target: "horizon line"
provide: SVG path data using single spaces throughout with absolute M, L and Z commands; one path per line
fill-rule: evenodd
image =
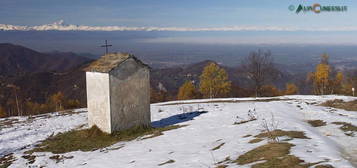
M 198 28 L 190 27 L 139 27 L 117 26 L 88 26 L 84 25 L 64 24 L 64 20 L 60 20 L 53 23 L 35 26 L 23 26 L 7 24 L 0 24 L 0 30 L 5 31 L 145 31 L 149 32 L 154 31 L 164 31 L 187 32 L 208 32 L 212 31 L 219 32 L 228 32 L 251 31 L 261 31 L 284 32 L 330 32 L 346 32 L 357 31 L 357 27 L 349 26 L 351 27 L 315 27 L 307 28 L 301 27 L 267 26 L 236 26 L 214 27 L 196 27 Z

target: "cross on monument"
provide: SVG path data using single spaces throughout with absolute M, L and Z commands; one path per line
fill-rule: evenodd
M 108 54 L 108 47 L 111 47 L 113 45 L 108 45 L 107 40 L 105 40 L 105 45 L 100 46 L 103 47 L 107 48 L 106 49 L 106 54 Z

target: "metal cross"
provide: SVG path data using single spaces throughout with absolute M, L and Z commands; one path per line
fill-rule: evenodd
M 100 46 L 103 47 L 107 48 L 106 49 L 106 54 L 108 54 L 108 47 L 111 47 L 113 45 L 108 45 L 107 40 L 105 40 L 105 45 Z

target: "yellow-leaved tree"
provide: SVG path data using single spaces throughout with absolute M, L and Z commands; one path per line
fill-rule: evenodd
M 6 117 L 6 113 L 4 109 L 0 106 L 0 118 L 2 118 Z
M 288 83 L 286 84 L 285 95 L 292 95 L 297 94 L 299 90 L 297 86 L 295 84 L 291 83 Z
M 197 97 L 197 94 L 196 89 L 192 82 L 190 81 L 186 81 L 179 89 L 179 91 L 177 97 L 178 100 L 184 100 L 193 99 Z
M 317 65 L 316 68 L 315 72 L 309 73 L 308 78 L 309 80 L 313 82 L 313 89 L 315 94 L 322 95 L 329 93 L 330 89 L 330 81 L 329 79 L 331 70 L 329 65 L 328 62 L 328 56 L 327 54 L 323 54 L 321 57 L 321 61 L 320 64 Z
M 318 94 L 324 95 L 325 94 L 328 92 L 329 79 L 330 71 L 330 66 L 326 64 L 318 64 L 316 68 L 316 70 L 314 78 L 315 78 L 314 80 L 315 92 Z
M 343 84 L 344 76 L 342 72 L 338 72 L 336 75 L 335 80 L 332 80 L 333 84 L 333 92 L 339 94 L 343 94 Z
M 50 105 L 53 106 L 56 111 L 64 110 L 63 106 L 64 100 L 64 96 L 62 92 L 58 92 L 54 94 L 50 97 Z
M 281 91 L 278 89 L 273 85 L 263 85 L 261 89 L 261 95 L 259 95 L 265 97 L 269 97 L 280 96 L 281 95 Z
M 228 79 L 228 75 L 224 69 L 219 67 L 217 64 L 213 63 L 209 63 L 204 69 L 200 77 L 200 84 L 199 89 L 201 93 L 204 98 L 211 98 L 224 97 L 228 96 L 231 90 L 231 83 Z

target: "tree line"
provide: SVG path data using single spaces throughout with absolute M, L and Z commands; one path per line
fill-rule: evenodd
M 244 88 L 236 85 L 231 82 L 225 69 L 214 63 L 210 63 L 205 66 L 200 76 L 198 81 L 187 80 L 179 88 L 176 95 L 169 95 L 165 89 L 156 90 L 151 88 L 150 96 L 152 103 L 173 100 L 181 100 L 205 98 L 245 97 L 268 97 L 299 94 L 299 88 L 294 82 L 286 83 L 285 88 L 281 90 L 274 86 L 273 81 L 279 76 L 279 72 L 275 66 L 270 52 L 258 50 L 249 54 L 242 62 L 239 69 L 242 74 L 250 80 L 251 88 Z M 314 71 L 307 74 L 306 79 L 303 84 L 311 87 L 311 94 L 320 95 L 333 94 L 348 95 L 352 95 L 352 88 L 357 86 L 357 72 L 348 74 L 337 70 L 329 62 L 329 58 L 328 54 L 323 54 L 319 62 L 316 66 Z M 76 99 L 68 99 L 62 92 L 58 92 L 51 95 L 42 103 L 35 102 L 30 99 L 24 99 L 20 94 L 20 89 L 13 85 L 6 86 L 12 89 L 12 93 L 6 102 L 5 106 L 0 106 L 0 117 L 14 116 L 35 115 L 50 112 L 77 108 L 81 107 L 80 101 Z
M 32 101 L 29 99 L 22 99 L 22 97 L 18 95 L 18 90 L 20 89 L 13 85 L 8 86 L 13 89 L 13 98 L 9 98 L 7 102 L 6 103 L 6 107 L 8 108 L 2 108 L 4 107 L 0 106 L 0 118 L 4 117 L 13 116 L 21 116 L 36 115 L 51 112 L 57 111 L 61 111 L 67 109 L 71 109 L 80 108 L 80 104 L 79 100 L 75 99 L 67 99 L 62 92 L 59 92 L 55 93 L 48 97 L 45 103 L 40 103 Z
M 169 97 L 165 91 L 160 91 L 156 92 L 152 88 L 152 102 L 155 102 L 171 100 L 182 100 L 204 98 L 213 98 L 236 97 L 239 95 L 243 97 L 255 96 L 256 97 L 267 97 L 299 94 L 299 87 L 294 83 L 286 83 L 285 89 L 281 90 L 272 84 L 279 74 L 279 70 L 275 67 L 270 51 L 263 51 L 259 50 L 251 53 L 242 62 L 240 68 L 241 72 L 249 79 L 252 84 L 252 88 L 243 88 L 233 85 L 229 78 L 227 72 L 216 63 L 210 63 L 205 66 L 199 78 L 199 82 L 189 80 L 185 81 L 179 89 L 176 97 Z M 316 66 L 314 72 L 308 73 L 303 85 L 307 85 L 312 88 L 311 94 L 320 95 L 333 94 L 348 95 L 352 95 L 352 88 L 357 82 L 355 74 L 351 74 L 347 76 L 342 72 L 337 70 L 331 65 L 329 63 L 329 57 L 327 54 L 323 54 L 320 61 Z

